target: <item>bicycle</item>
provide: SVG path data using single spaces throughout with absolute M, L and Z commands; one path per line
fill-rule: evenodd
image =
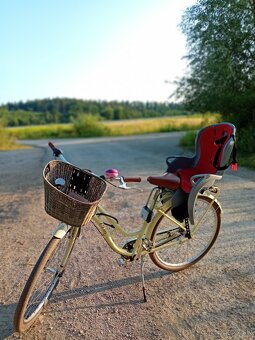
M 180 178 L 172 173 L 167 173 L 162 176 L 148 178 L 148 182 L 153 185 L 145 206 L 141 210 L 142 225 L 140 229 L 135 231 L 127 231 L 119 224 L 118 220 L 103 208 L 100 201 L 108 185 L 113 185 L 124 190 L 130 188 L 126 183 L 139 183 L 142 179 L 138 177 L 124 177 L 119 175 L 117 170 L 113 169 L 108 170 L 103 176 L 99 176 L 88 170 L 82 170 L 74 166 L 67 161 L 62 153 L 51 141 L 49 145 L 56 159 L 47 164 L 44 169 L 45 199 L 45 208 L 48 213 L 61 221 L 53 233 L 52 237 L 37 261 L 26 283 L 18 303 L 14 318 L 15 331 L 24 332 L 34 324 L 50 299 L 52 293 L 57 286 L 64 273 L 75 243 L 84 225 L 91 221 L 114 252 L 120 255 L 120 265 L 137 259 L 141 260 L 141 273 L 144 301 L 146 301 L 145 281 L 143 272 L 145 256 L 149 256 L 156 266 L 162 269 L 170 271 L 178 271 L 188 268 L 203 258 L 213 245 L 220 230 L 222 209 L 217 199 L 220 191 L 215 185 L 215 180 L 220 180 L 223 176 L 212 174 L 199 174 L 191 177 L 192 189 L 188 199 L 187 206 L 189 216 L 180 221 L 171 214 L 173 198 L 180 184 Z M 121 246 L 114 241 L 111 234 L 112 228 L 120 235 L 130 238 Z

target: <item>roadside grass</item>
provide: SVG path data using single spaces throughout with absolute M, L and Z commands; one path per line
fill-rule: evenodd
M 16 138 L 12 135 L 10 133 L 4 126 L 0 121 L 0 151 L 6 151 L 13 150 L 22 149 L 27 148 L 21 145 L 17 144 L 16 143 Z

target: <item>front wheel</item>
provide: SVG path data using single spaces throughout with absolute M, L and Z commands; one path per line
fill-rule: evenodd
M 164 215 L 160 218 L 152 232 L 151 239 L 153 247 L 161 247 L 161 249 L 149 254 L 153 262 L 159 267 L 165 270 L 173 271 L 177 271 L 185 269 L 189 267 L 201 259 L 210 249 L 214 243 L 218 235 L 220 229 L 221 221 L 220 207 L 215 200 L 212 204 L 212 199 L 206 196 L 201 195 L 196 198 L 194 209 L 194 226 L 190 225 L 190 230 L 191 238 L 188 238 L 185 232 Z
M 17 332 L 25 332 L 36 321 L 57 285 L 64 272 L 68 259 L 71 253 L 76 239 L 77 231 L 73 228 L 61 239 L 54 237 L 48 243 L 35 265 L 23 290 L 16 309 L 14 319 L 14 327 Z M 73 232 L 75 232 L 75 237 L 73 237 Z

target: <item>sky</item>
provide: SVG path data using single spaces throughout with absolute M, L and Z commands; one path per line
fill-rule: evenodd
M 186 62 L 183 58 L 187 52 L 185 37 L 178 26 L 184 10 L 195 3 L 195 0 L 71 0 L 45 0 L 41 1 L 29 0 L 0 0 L 0 104 L 46 98 L 64 97 L 84 99 L 105 100 L 153 101 L 166 102 L 175 88 L 173 82 L 184 75 L 186 68 Z

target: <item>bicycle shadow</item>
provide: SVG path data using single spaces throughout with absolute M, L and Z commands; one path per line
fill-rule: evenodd
M 56 303 L 69 300 L 94 294 L 108 291 L 122 287 L 126 287 L 127 286 L 141 283 L 141 275 L 125 278 L 113 281 L 110 281 L 92 285 L 90 286 L 86 286 L 60 292 L 59 293 L 55 292 L 51 299 L 51 303 Z M 141 298 L 136 300 L 123 301 L 100 305 L 96 305 L 97 308 L 101 308 L 110 307 L 128 304 L 131 305 L 143 303 L 143 299 L 142 286 L 141 288 Z M 145 275 L 145 282 L 160 278 L 173 274 L 173 272 L 161 271 L 150 273 Z M 87 306 L 81 308 L 90 308 L 96 306 Z
M 136 284 L 141 284 L 141 279 L 140 275 L 131 277 L 125 278 L 113 281 L 104 282 L 96 284 L 90 286 L 86 286 L 64 291 L 60 292 L 55 292 L 52 296 L 50 303 L 52 304 L 73 299 L 90 295 L 102 292 L 110 291 L 117 288 L 130 286 Z M 17 303 L 5 304 L 7 305 L 0 304 L 0 340 L 4 340 L 10 336 L 14 333 L 13 324 L 13 318 L 15 310 Z M 141 298 L 135 300 L 131 299 L 127 301 L 112 302 L 110 303 L 79 307 L 76 306 L 75 309 L 93 308 L 104 308 L 125 305 L 127 304 L 130 305 L 142 304 L 143 302 L 142 287 L 141 289 Z M 173 272 L 160 271 L 149 273 L 145 275 L 145 280 L 149 281 L 171 275 Z M 46 309 L 44 313 L 49 313 L 52 311 Z
M 5 339 L 14 333 L 13 324 L 13 318 L 16 306 L 16 303 L 13 303 L 9 304 L 0 304 L 0 340 L 4 340 Z

